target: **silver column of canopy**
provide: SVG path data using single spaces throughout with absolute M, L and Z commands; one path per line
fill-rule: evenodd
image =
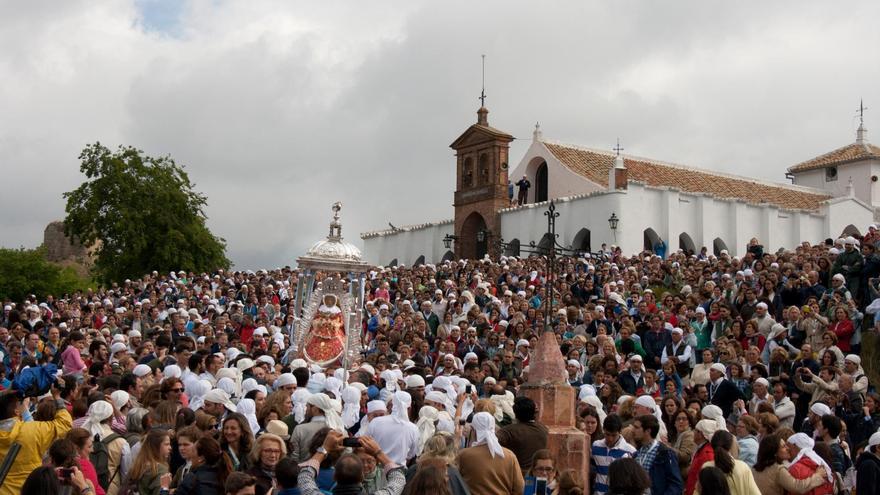
M 333 215 L 327 238 L 316 243 L 302 256 L 296 260 L 300 271 L 294 299 L 294 324 L 290 335 L 291 347 L 288 358 L 303 358 L 308 362 L 324 366 L 340 361 L 346 370 L 359 359 L 362 349 L 362 329 L 365 279 L 369 265 L 361 260 L 360 250 L 352 244 L 343 241 L 339 213 L 342 207 L 339 201 L 332 205 Z M 325 304 L 328 300 L 336 303 L 340 313 L 345 335 L 338 338 L 342 340 L 342 350 L 339 354 L 330 350 L 328 355 L 321 353 L 324 345 L 335 350 L 334 339 L 326 337 L 325 331 L 330 332 L 339 317 L 332 313 L 323 311 L 329 309 Z M 310 343 L 314 343 L 315 355 L 311 355 L 306 348 Z M 329 294 L 335 298 L 326 298 Z

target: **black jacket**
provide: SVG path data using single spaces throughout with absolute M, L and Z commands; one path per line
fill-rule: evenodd
M 225 490 L 223 485 L 220 481 L 218 471 L 215 467 L 202 465 L 193 469 L 183 477 L 174 495 L 225 495 Z
M 710 394 L 710 402 L 715 405 L 721 408 L 725 418 L 730 416 L 734 401 L 741 399 L 745 399 L 740 391 L 733 382 L 725 378 L 713 393 L 711 383 L 707 384 Z
M 875 454 L 868 452 L 863 452 L 859 457 L 856 464 L 857 477 L 856 486 L 856 492 L 859 494 L 867 494 L 876 493 L 877 487 L 880 486 L 880 459 Z

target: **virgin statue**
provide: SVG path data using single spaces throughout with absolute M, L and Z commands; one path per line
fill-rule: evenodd
M 322 303 L 318 308 L 312 320 L 311 325 L 303 344 L 304 357 L 309 361 L 323 366 L 338 360 L 342 357 L 345 347 L 345 330 L 342 311 L 338 306 L 338 301 L 336 296 L 332 294 L 325 294 Z

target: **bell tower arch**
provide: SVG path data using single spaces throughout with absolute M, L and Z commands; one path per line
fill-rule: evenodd
M 487 253 L 491 256 L 498 255 L 492 242 L 500 233 L 500 222 L 498 210 L 509 206 L 508 192 L 509 144 L 515 137 L 490 126 L 488 122 L 488 110 L 481 106 L 477 112 L 477 123 L 472 125 L 449 146 L 456 152 L 456 190 L 454 196 L 455 222 L 454 229 L 457 240 L 455 247 L 455 255 L 460 258 L 475 259 Z M 475 218 L 481 219 L 485 224 L 485 229 L 474 230 Z M 488 230 L 491 234 L 488 241 L 480 235 L 480 230 Z

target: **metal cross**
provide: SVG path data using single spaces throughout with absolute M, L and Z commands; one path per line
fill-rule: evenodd
M 618 137 L 616 146 L 613 148 L 611 149 L 616 152 L 617 156 L 619 156 L 621 151 L 622 151 L 625 149 L 621 147 L 620 144 L 619 138 Z
M 864 107 L 863 101 L 864 100 L 860 99 L 860 106 L 859 110 L 860 124 L 864 124 L 864 112 L 867 108 L 868 107 Z

